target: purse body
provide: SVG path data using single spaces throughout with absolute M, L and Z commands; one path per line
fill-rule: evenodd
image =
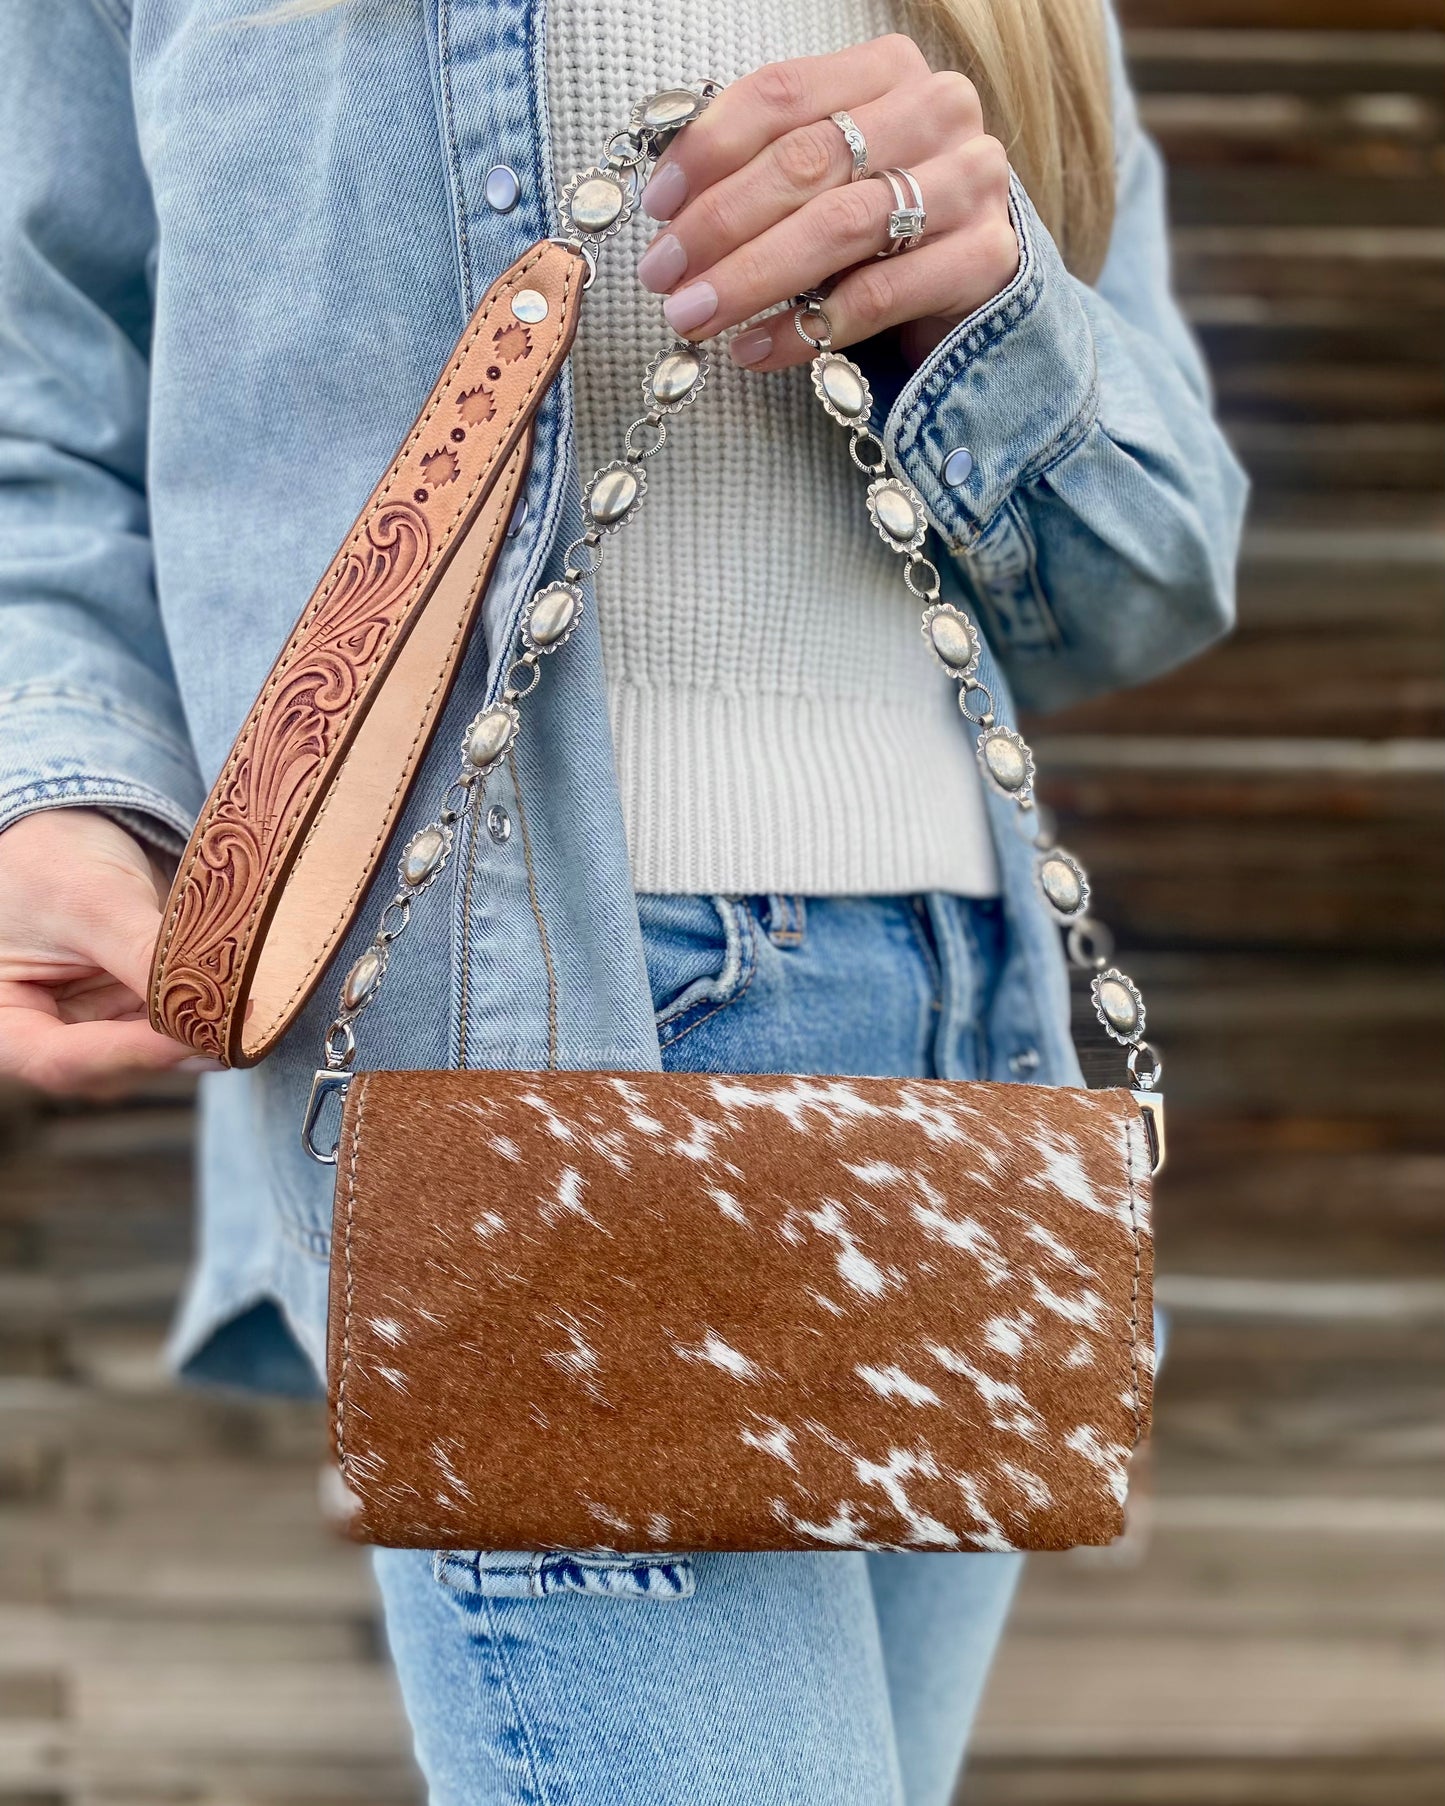
M 1054 1549 L 1105 1542 L 1121 1531 L 1129 1452 L 1147 1431 L 1153 1370 L 1149 1139 L 1131 1093 L 905 1079 L 639 1073 L 371 1072 L 351 1081 L 339 1141 L 328 1346 L 331 1429 L 358 1539 L 396 1546 L 599 1551 L 818 1549 Z

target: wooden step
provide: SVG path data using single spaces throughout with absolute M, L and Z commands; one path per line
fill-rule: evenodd
M 1140 28 L 1197 28 L 1243 30 L 1261 33 L 1276 31 L 1340 31 L 1373 35 L 1380 32 L 1417 31 L 1429 37 L 1439 33 L 1442 23 L 1439 0 L 1118 0 L 1118 11 L 1131 36 Z
M 1271 92 L 1252 92 L 1227 95 L 1188 93 L 1141 96 L 1141 122 L 1157 142 L 1173 172 L 1248 170 L 1252 180 L 1290 173 L 1428 184 L 1438 169 L 1442 116 L 1435 102 L 1412 94 L 1365 95 L 1323 98 Z M 1354 215 L 1341 211 L 1331 223 L 1347 223 Z
M 1445 416 L 1445 377 L 1434 364 L 1407 360 L 1398 345 L 1387 346 L 1388 358 L 1351 360 L 1345 347 L 1334 357 L 1300 345 L 1291 352 L 1276 346 L 1266 358 L 1243 357 L 1218 350 L 1204 333 L 1215 377 L 1217 405 L 1237 447 L 1248 456 L 1247 444 L 1236 436 L 1239 426 L 1257 421 L 1292 427 L 1333 428 L 1364 419 L 1376 433 L 1398 426 L 1438 425 Z M 1301 337 L 1290 329 L 1278 335 L 1272 327 L 1271 336 Z
M 1043 798 L 1057 816 L 1060 838 L 1082 858 L 1095 883 L 1095 908 L 1130 947 L 1376 948 L 1433 955 L 1441 944 L 1445 902 L 1445 838 L 1427 831 L 1445 799 L 1435 742 L 1245 741 L 1035 733 Z
M 1254 25 L 1250 28 L 1207 27 L 1189 23 L 1198 13 L 1191 0 L 1169 6 L 1169 27 L 1140 26 L 1128 32 L 1128 64 L 1136 88 L 1143 96 L 1271 93 L 1328 98 L 1415 95 L 1432 104 L 1439 101 L 1445 76 L 1445 35 L 1406 30 L 1324 30 L 1322 7 L 1304 28 L 1293 30 Z M 1374 16 L 1384 18 L 1386 8 L 1374 8 Z M 1255 7 L 1254 19 L 1267 9 Z
M 1072 1754 L 1057 1758 L 1029 1753 L 1007 1756 L 975 1755 L 966 1771 L 956 1806 L 1438 1806 L 1445 1793 L 1445 1758 L 1428 1750 L 1403 1755 L 1373 1750 L 1360 1755 L 1244 1757 L 1221 1755 L 1093 1757 Z
M 1193 1110 L 1177 1102 L 1177 1092 L 1169 1110 L 1170 1161 L 1157 1189 L 1157 1231 L 1161 1262 L 1170 1270 L 1204 1275 L 1270 1277 L 1302 1282 L 1350 1277 L 1365 1282 L 1408 1274 L 1440 1276 L 1445 1255 L 1445 1147 L 1433 1125 L 1419 1118 L 1405 1124 L 1356 1117 L 1259 1120 L 1243 1114 L 1247 1098 L 1234 1116 Z
M 1138 690 L 1104 698 L 1045 719 L 1035 731 L 1040 738 L 1089 733 L 1105 736 L 1248 738 L 1266 730 L 1271 737 L 1325 739 L 1347 721 L 1368 722 L 1372 732 L 1389 739 L 1429 739 L 1445 731 L 1445 661 L 1436 660 L 1440 639 L 1437 632 L 1366 630 L 1355 594 L 1355 617 L 1345 626 L 1311 624 L 1260 630 L 1243 627 L 1210 654 Z M 1247 620 L 1253 598 L 1246 595 L 1241 610 Z M 1053 791 L 1051 767 L 1044 788 Z
M 1434 419 L 1308 423 L 1301 424 L 1225 415 L 1221 423 L 1258 491 L 1273 487 L 1314 492 L 1326 508 L 1333 493 L 1367 483 L 1371 489 L 1412 491 L 1431 497 L 1438 493 L 1441 469 L 1445 467 L 1445 423 Z
M 1409 177 L 1344 170 L 1248 167 L 1213 168 L 1186 163 L 1172 167 L 1168 184 L 1172 218 L 1184 227 L 1226 220 L 1237 226 L 1336 226 L 1353 223 L 1374 228 L 1435 228 L 1445 210 L 1445 179 L 1433 173 Z
M 1385 335 L 1396 322 L 1409 352 L 1427 349 L 1429 332 L 1445 304 L 1445 234 L 1437 226 L 1387 229 L 1375 225 L 1261 226 L 1214 222 L 1175 226 L 1172 235 L 1175 280 L 1189 314 L 1202 325 L 1276 327 L 1278 343 L 1286 327 L 1338 328 Z

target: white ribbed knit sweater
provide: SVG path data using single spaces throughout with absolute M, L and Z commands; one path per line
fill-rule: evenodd
M 671 421 L 668 447 L 648 465 L 649 491 L 635 517 L 608 541 L 597 593 L 611 716 L 634 883 L 639 892 L 891 894 L 937 889 L 981 896 L 998 890 L 977 768 L 949 681 L 928 657 L 898 563 L 872 530 L 843 433 L 820 409 L 804 370 L 763 376 L 739 370 L 721 354 L 698 402 Z M 768 61 L 843 47 L 894 28 L 890 0 L 642 0 L 622 11 L 598 0 L 553 0 L 548 10 L 548 91 L 557 181 L 598 158 L 602 140 L 646 93 L 707 75 L 725 83 Z M 641 410 L 645 364 L 667 337 L 658 304 L 630 276 L 652 226 L 635 219 L 612 246 L 585 308 L 572 362 L 582 477 L 621 454 L 623 431 Z

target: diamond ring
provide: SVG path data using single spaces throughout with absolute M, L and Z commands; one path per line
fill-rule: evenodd
M 862 132 L 848 111 L 839 110 L 830 114 L 830 120 L 838 127 L 844 138 L 852 159 L 850 182 L 857 182 L 869 175 L 867 142 Z
M 874 173 L 873 178 L 888 183 L 894 203 L 887 220 L 888 243 L 875 256 L 888 257 L 913 248 L 919 241 L 926 228 L 926 212 L 920 187 L 910 171 L 895 167 Z

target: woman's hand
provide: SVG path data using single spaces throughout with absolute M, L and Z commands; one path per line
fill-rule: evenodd
M 637 271 L 645 288 L 669 295 L 663 310 L 670 326 L 683 338 L 709 337 L 846 272 L 828 294 L 827 309 L 833 343 L 843 347 L 890 328 L 902 327 L 905 353 L 916 362 L 958 322 L 1005 287 L 1018 268 L 1019 249 L 1008 211 L 1009 166 L 1004 146 L 984 132 L 979 97 L 971 82 L 959 72 L 932 72 L 912 39 L 894 34 L 841 52 L 766 65 L 727 88 L 666 152 L 641 198 L 644 211 L 671 222 L 642 256 Z M 872 179 L 851 183 L 852 160 L 842 133 L 829 115 L 849 111 L 867 141 L 870 171 L 901 165 L 913 173 L 925 198 L 926 235 L 916 247 L 881 260 L 892 201 L 887 183 Z M 813 355 L 786 315 L 738 334 L 730 343 L 733 361 L 755 369 L 781 369 Z
M 187 1046 L 155 1032 L 148 1024 L 143 1000 L 168 885 L 167 875 L 138 842 L 107 816 L 80 807 L 34 813 L 0 833 L 0 1074 L 52 1092 L 107 1096 L 140 1071 L 184 1066 L 189 1070 L 214 1069 L 215 1062 L 195 1058 Z

